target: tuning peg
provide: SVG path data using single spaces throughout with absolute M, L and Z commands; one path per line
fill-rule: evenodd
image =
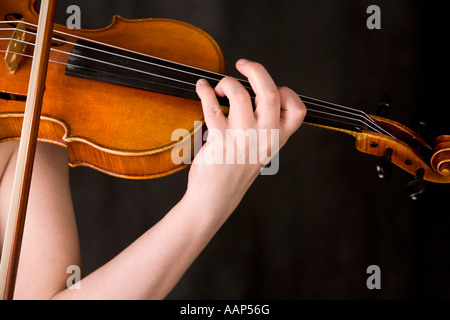
M 392 160 L 392 156 L 393 150 L 390 148 L 386 148 L 384 152 L 384 155 L 378 158 L 376 165 L 376 170 L 379 178 L 384 180 L 389 178 L 392 174 L 393 168 Z
M 411 126 L 414 132 L 415 132 L 423 139 L 428 142 L 430 142 L 434 140 L 435 136 L 428 119 L 423 115 L 418 115 L 414 120 Z M 419 149 L 418 152 L 422 152 Z
M 423 178 L 425 171 L 423 168 L 421 168 L 417 170 L 415 178 L 408 183 L 406 187 L 406 192 L 409 197 L 413 200 L 416 200 L 425 192 L 426 184 Z
M 391 99 L 389 95 L 387 94 L 385 94 L 382 99 L 382 100 L 377 109 L 377 116 L 385 118 L 387 118 L 389 117 L 391 105 L 390 106 L 391 100 Z
M 428 126 L 428 121 L 426 118 L 422 117 L 420 118 L 419 118 L 415 124 L 414 129 L 415 132 L 420 136 L 425 136 L 427 132 Z

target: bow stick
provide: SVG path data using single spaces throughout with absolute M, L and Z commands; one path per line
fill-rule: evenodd
M 19 259 L 31 182 L 35 152 L 37 143 L 39 125 L 45 87 L 45 82 L 47 71 L 56 7 L 56 0 L 43 0 L 41 5 L 36 42 L 29 83 L 27 98 L 15 174 L 9 211 L 1 259 L 0 272 L 0 298 L 3 300 L 9 300 L 13 299 Z

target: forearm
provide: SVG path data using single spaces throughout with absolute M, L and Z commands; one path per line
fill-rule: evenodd
M 181 201 L 157 224 L 143 235 L 113 260 L 81 281 L 81 290 L 66 290 L 57 295 L 56 298 L 107 299 L 162 299 L 169 293 L 234 210 L 260 171 L 263 162 L 239 164 L 235 162 L 220 161 L 220 157 L 227 154 L 225 149 L 230 147 L 247 156 L 252 150 L 246 142 L 238 144 L 235 137 L 230 146 L 225 139 L 228 131 L 239 130 L 257 132 L 278 131 L 276 146 L 280 147 L 284 145 L 291 134 L 297 130 L 304 118 L 306 110 L 298 95 L 290 89 L 277 87 L 267 72 L 261 65 L 241 59 L 237 64 L 238 70 L 248 78 L 256 95 L 254 110 L 250 95 L 240 82 L 232 78 L 224 77 L 214 89 L 204 80 L 198 81 L 196 89 L 201 100 L 207 127 L 222 134 L 216 136 L 208 135 L 208 139 L 196 156 L 191 166 L 189 174 L 188 191 Z M 258 144 L 258 154 L 273 155 L 272 140 L 263 135 Z M 226 118 L 217 99 L 216 95 L 229 97 L 230 103 L 230 113 Z
M 203 204 L 197 195 L 187 193 L 183 198 L 163 219 L 107 264 L 80 281 L 82 289 L 66 290 L 58 294 L 55 298 L 60 299 L 162 299 L 170 292 L 192 263 L 206 246 L 232 212 L 214 205 Z

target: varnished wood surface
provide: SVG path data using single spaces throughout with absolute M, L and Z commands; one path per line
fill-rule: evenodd
M 445 135 L 437 138 L 435 142 L 435 147 L 433 156 L 431 160 L 431 164 L 434 169 L 440 173 L 445 176 L 450 176 L 450 135 Z
M 356 140 L 355 145 L 358 150 L 364 153 L 380 157 L 384 155 L 385 149 L 389 148 L 393 150 L 392 159 L 392 163 L 414 176 L 420 168 L 425 169 L 424 180 L 437 183 L 450 183 L 450 176 L 442 173 L 435 169 L 438 166 L 432 166 L 429 159 L 426 158 L 407 144 L 397 139 L 377 133 L 368 131 L 357 132 L 321 126 L 327 129 L 333 130 L 352 135 Z M 394 121 L 374 116 L 369 116 L 382 125 L 388 125 L 393 128 L 396 134 L 412 137 L 419 144 L 426 146 L 427 144 L 421 137 L 405 126 Z M 432 158 L 431 162 L 434 163 L 443 163 L 444 156 L 447 162 L 442 165 L 445 173 L 445 168 L 448 168 L 448 159 L 450 156 L 449 147 L 446 136 L 438 137 L 437 142 L 444 141 L 436 147 L 441 153 L 435 153 Z
M 180 170 L 183 166 L 173 164 L 171 157 L 171 149 L 178 143 L 171 140 L 172 132 L 176 129 L 183 128 L 194 134 L 194 122 L 203 120 L 201 106 L 199 102 L 100 82 L 65 76 L 64 69 L 69 55 L 52 50 L 42 113 L 43 119 L 40 140 L 51 142 L 66 146 L 69 151 L 71 166 L 86 165 L 115 176 L 138 179 L 143 178 L 157 177 Z M 86 38 L 145 54 L 151 55 L 215 72 L 224 72 L 224 60 L 220 49 L 214 40 L 201 30 L 186 23 L 164 19 L 146 19 L 129 21 L 115 16 L 110 26 L 100 30 L 69 30 L 63 26 L 57 25 L 55 29 Z M 20 136 L 21 118 L 24 108 L 24 102 L 0 100 L 0 141 L 15 139 Z M 0 87 L 2 91 L 19 95 L 26 95 L 31 59 L 22 57 L 17 74 L 10 75 L 4 63 L 0 63 Z M 0 10 L 0 15 L 5 16 L 9 13 L 21 13 L 27 22 L 36 23 L 38 16 L 32 7 L 33 0 L 27 1 L 6 1 Z M 68 53 L 73 48 L 69 43 L 54 47 Z M 1 31 L 0 37 L 9 37 L 11 32 Z M 0 50 L 6 50 L 7 42 L 2 42 Z M 67 41 L 74 42 L 76 38 L 63 36 Z M 28 47 L 26 53 L 31 54 L 32 48 Z M 16 122 L 12 119 L 17 115 Z
M 181 170 L 184 166 L 176 165 L 171 160 L 172 148 L 178 144 L 170 139 L 174 129 L 186 129 L 194 135 L 194 122 L 203 119 L 200 103 L 196 101 L 89 80 L 65 76 L 64 69 L 73 45 L 67 44 L 60 45 L 56 40 L 56 48 L 66 53 L 53 51 L 49 59 L 55 62 L 50 63 L 39 139 L 68 147 L 71 166 L 88 166 L 114 176 L 135 179 L 159 177 Z M 207 34 L 195 27 L 178 21 L 159 19 L 126 20 L 115 16 L 110 26 L 100 30 L 69 30 L 63 26 L 56 26 L 57 30 L 134 51 L 220 73 L 224 72 L 224 59 L 216 42 Z M 355 137 L 357 150 L 380 157 L 388 147 L 395 150 L 393 160 L 395 164 L 413 175 L 422 167 L 426 170 L 425 179 L 433 182 L 448 183 L 448 152 L 445 148 L 432 157 L 432 161 L 401 141 L 371 132 L 354 132 L 328 127 L 324 127 L 350 134 Z M 0 141 L 19 138 L 24 102 L 0 100 Z M 5 64 L 0 64 L 0 86 L 6 92 L 25 96 L 31 58 L 23 58 L 15 75 L 8 74 Z M 9 13 L 22 13 L 26 22 L 36 23 L 38 15 L 33 8 L 33 0 L 13 2 L 7 0 L 0 13 L 5 16 Z M 377 121 L 423 145 L 424 141 L 405 126 L 389 120 L 373 117 Z M 75 42 L 75 37 L 61 35 L 66 41 Z M 28 46 L 26 54 L 31 54 L 32 48 Z M 6 37 L 8 32 L 2 32 L 0 36 Z

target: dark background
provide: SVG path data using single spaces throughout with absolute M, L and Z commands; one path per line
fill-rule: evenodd
M 405 196 L 405 185 L 413 177 L 397 168 L 389 181 L 380 181 L 375 174 L 375 158 L 359 153 L 354 147 L 354 139 L 347 135 L 304 125 L 280 153 L 280 170 L 278 175 L 259 177 L 236 211 L 168 297 L 172 299 L 371 299 L 450 298 L 450 223 L 448 206 L 449 186 L 430 184 L 424 197 L 415 203 Z M 444 67 L 448 29 L 443 2 L 400 0 L 393 1 L 333 0 L 276 1 L 220 0 L 127 0 L 67 1 L 59 0 L 58 22 L 64 25 L 68 15 L 64 12 L 68 5 L 77 3 L 81 7 L 82 28 L 101 28 L 109 24 L 114 13 L 126 18 L 162 17 L 186 21 L 207 31 L 221 45 L 227 64 L 227 75 L 238 75 L 233 67 L 236 60 L 243 57 L 262 62 L 279 85 L 289 86 L 301 94 L 355 107 L 373 115 L 383 95 L 388 92 L 392 98 L 391 118 L 411 127 L 420 117 L 426 117 L 434 130 L 431 134 L 450 134 L 447 100 L 443 99 L 449 84 Z M 88 274 L 112 258 L 165 215 L 181 198 L 185 190 L 188 170 L 165 178 L 145 181 L 128 181 L 110 177 L 86 168 L 71 169 L 71 181 L 81 240 L 84 273 Z M 381 8 L 381 30 L 368 30 L 366 8 L 374 3 Z M 366 286 L 368 265 L 378 265 L 381 269 L 381 290 L 369 290 Z

